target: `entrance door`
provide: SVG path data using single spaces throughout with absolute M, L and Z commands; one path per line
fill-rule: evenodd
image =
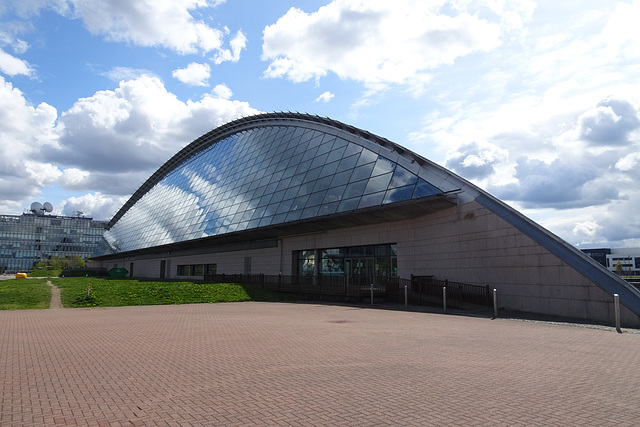
M 359 295 L 364 292 L 368 291 L 373 279 L 374 271 L 374 257 L 363 257 L 361 258 L 345 258 L 345 271 L 347 275 L 347 282 L 350 294 L 355 295 Z
M 161 260 L 160 265 L 160 279 L 164 279 L 165 278 L 166 266 L 166 262 L 165 260 Z
M 374 275 L 374 257 L 367 257 L 365 258 L 349 258 L 345 259 L 345 268 L 348 276 L 365 277 L 370 277 Z

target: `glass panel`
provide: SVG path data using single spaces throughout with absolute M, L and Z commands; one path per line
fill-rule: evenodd
M 318 178 L 321 170 L 321 168 L 317 168 L 308 172 L 305 177 L 305 182 L 309 182 L 314 181 Z
M 354 198 L 346 200 L 341 201 L 338 206 L 337 212 L 342 212 L 349 211 L 357 209 L 358 206 L 360 201 L 360 200 L 359 196 L 358 198 Z
M 380 155 L 377 160 L 373 171 L 371 176 L 375 176 L 388 173 L 394 171 L 396 164 L 385 158 Z
M 413 198 L 417 198 L 424 197 L 441 193 L 441 191 L 434 186 L 423 180 L 419 179 L 418 183 L 415 190 Z
M 339 187 L 334 187 L 329 189 L 326 194 L 323 203 L 330 203 L 332 202 L 341 200 L 346 188 L 346 186 L 343 186 Z
M 351 177 L 351 181 L 357 181 L 365 179 L 367 179 L 370 177 L 374 167 L 374 163 L 370 163 L 366 165 L 365 165 L 355 168 Z
M 301 219 L 311 218 L 317 216 L 320 208 L 319 204 L 318 206 L 314 206 L 307 208 L 304 209 L 300 218 Z
M 370 163 L 377 161 L 378 155 L 366 149 L 363 149 L 356 165 L 357 166 L 359 166 Z
M 350 171 L 355 167 L 358 160 L 358 155 L 354 155 L 347 158 L 342 159 L 339 164 L 338 170 L 341 171 Z
M 418 178 L 417 176 L 411 173 L 405 169 L 399 166 L 397 166 L 393 175 L 391 182 L 391 187 L 402 187 L 408 185 L 413 185 L 417 182 Z
M 327 159 L 326 163 L 331 163 L 339 160 L 342 158 L 347 146 L 343 146 L 339 148 L 337 148 L 334 146 Z
M 378 206 L 382 204 L 382 202 L 385 192 L 379 192 L 381 193 L 376 193 L 364 196 L 362 198 L 358 206 L 358 208 L 364 208 L 374 206 Z
M 340 172 L 335 175 L 334 176 L 332 181 L 331 184 L 332 187 L 335 187 L 344 185 L 348 183 L 350 178 L 353 171 L 349 169 L 342 172 Z
M 355 209 L 441 193 L 437 188 L 418 178 L 407 170 L 361 146 L 322 132 L 301 127 L 277 126 L 266 126 L 250 129 L 218 141 L 212 141 L 211 145 L 177 166 L 135 203 L 106 234 L 121 251 L 138 249 L 279 223 L 348 211 Z M 164 206 L 169 208 L 159 210 L 156 206 Z
M 411 199 L 414 191 L 415 185 L 410 185 L 405 187 L 391 189 L 386 192 L 383 204 L 385 204 L 402 201 L 409 200 Z
M 391 172 L 385 175 L 381 175 L 370 179 L 369 180 L 363 194 L 369 194 L 375 192 L 382 191 L 386 190 L 388 186 L 392 176 Z
M 325 165 L 322 169 L 320 173 L 320 177 L 331 176 L 333 176 L 336 172 L 338 168 L 339 163 L 338 161 Z
M 328 189 L 333 178 L 332 176 L 328 176 L 328 177 L 318 179 L 313 189 L 314 192 L 320 191 Z
M 326 215 L 330 215 L 336 213 L 339 203 L 340 202 L 335 202 L 331 203 L 323 204 L 319 209 L 317 215 L 319 216 Z
M 344 193 L 344 198 L 350 198 L 362 195 L 367 184 L 367 181 L 361 181 L 359 182 L 353 183 L 348 185 Z
M 314 169 L 314 168 L 323 166 L 326 162 L 329 155 L 329 153 L 318 156 L 312 161 L 311 166 L 307 166 L 307 169 Z
M 302 210 L 298 210 L 296 211 L 292 211 L 288 213 L 286 217 L 285 222 L 295 221 L 299 219 L 300 219 L 301 216 L 303 211 Z
M 321 204 L 323 202 L 326 192 L 327 191 L 320 191 L 322 192 L 317 192 L 310 195 L 306 206 L 309 207 Z

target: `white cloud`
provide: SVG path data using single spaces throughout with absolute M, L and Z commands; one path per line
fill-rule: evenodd
M 191 12 L 195 10 L 215 6 L 214 2 L 203 0 L 144 0 L 133 2 L 105 1 L 95 0 L 68 0 L 73 6 L 74 16 L 81 18 L 91 33 L 105 35 L 109 40 L 129 42 L 142 46 L 160 46 L 172 49 L 182 54 L 188 54 L 200 52 L 208 52 L 220 49 L 223 39 L 222 31 L 210 27 L 202 21 L 197 21 Z
M 22 75 L 31 76 L 35 72 L 28 62 L 15 57 L 5 52 L 4 50 L 0 49 L 0 71 L 9 76 Z
M 640 162 L 640 152 L 635 152 L 627 155 L 619 160 L 614 166 L 621 171 L 633 171 L 637 167 Z
M 39 191 L 38 177 L 30 172 L 36 169 L 35 163 L 29 163 L 29 167 L 25 166 L 25 162 L 31 160 L 47 145 L 55 142 L 54 128 L 57 115 L 56 109 L 45 103 L 34 107 L 28 103 L 21 91 L 14 87 L 0 76 L 0 132 L 0 199 L 13 200 L 29 197 Z
M 18 39 L 20 40 L 16 40 L 15 45 L 14 43 L 13 49 L 16 54 L 22 54 L 26 52 L 29 48 L 30 46 L 28 42 Z
M 88 194 L 78 197 L 71 197 L 61 202 L 61 214 L 68 216 L 74 216 L 80 211 L 84 216 L 93 218 L 99 220 L 109 220 L 115 213 L 126 201 L 127 197 L 109 197 L 97 192 Z
M 450 151 L 447 155 L 446 166 L 452 170 L 468 179 L 482 179 L 494 174 L 496 165 L 503 163 L 508 160 L 508 151 L 488 142 L 474 142 L 458 147 L 455 151 Z
M 231 49 L 220 49 L 214 59 L 215 64 L 219 64 L 226 61 L 237 62 L 239 61 L 241 52 L 246 46 L 247 40 L 246 36 L 240 31 L 238 31 L 235 37 L 230 41 L 230 45 Z
M 0 145 L 0 213 L 21 213 L 23 208 L 30 203 L 40 194 L 42 185 L 53 181 L 58 172 L 56 167 L 46 162 L 35 159 L 44 146 L 55 142 L 54 128 L 57 114 L 56 109 L 44 102 L 34 107 L 28 103 L 21 91 L 14 87 L 0 75 Z
M 92 174 L 88 171 L 86 171 L 76 168 L 66 168 L 61 174 L 59 181 L 60 185 L 64 188 L 71 189 L 75 189 L 75 186 L 84 182 Z
M 633 57 L 635 57 L 640 43 L 640 37 L 637 30 L 638 22 L 640 22 L 640 1 L 636 0 L 631 2 L 617 2 L 616 7 L 602 33 L 604 39 L 608 41 L 609 45 L 619 51 L 622 51 L 625 56 L 629 53 Z
M 118 82 L 125 80 L 133 80 L 137 78 L 145 75 L 150 76 L 154 76 L 154 73 L 148 70 L 144 69 L 140 69 L 128 67 L 118 67 L 114 67 L 106 72 L 101 74 L 113 81 Z
M 150 173 L 195 138 L 228 121 L 257 112 L 246 103 L 229 100 L 232 92 L 225 86 L 216 86 L 216 97 L 208 94 L 199 100 L 183 102 L 167 90 L 157 77 L 142 76 L 134 80 L 121 82 L 115 90 L 99 91 L 91 97 L 78 100 L 72 108 L 62 114 L 57 127 L 58 145 L 47 147 L 41 151 L 43 156 L 67 168 L 59 184 L 72 189 L 93 189 L 110 194 L 126 194 L 134 191 Z
M 211 75 L 211 70 L 209 64 L 203 64 L 192 62 L 185 68 L 173 71 L 173 77 L 186 84 L 196 86 L 209 86 L 208 80 Z
M 30 175 L 32 180 L 39 186 L 48 186 L 56 182 L 56 181 L 62 174 L 58 167 L 49 163 L 42 163 L 31 161 L 24 161 L 23 166 L 26 172 Z
M 416 79 L 424 79 L 427 72 L 443 64 L 452 64 L 456 59 L 474 52 L 491 50 L 500 44 L 501 31 L 499 23 L 494 23 L 465 12 L 449 15 L 442 12 L 441 7 L 445 2 L 426 2 L 417 0 L 381 1 L 362 2 L 353 0 L 336 0 L 312 13 L 308 14 L 297 8 L 292 8 L 274 24 L 264 29 L 263 56 L 270 64 L 264 75 L 268 77 L 286 77 L 295 82 L 321 78 L 329 72 L 333 72 L 343 79 L 351 79 L 370 85 L 384 83 L 409 84 Z
M 619 99 L 608 99 L 599 103 L 596 107 L 591 109 L 580 116 L 578 120 L 578 127 L 582 138 L 591 143 L 601 145 L 618 145 L 627 143 L 627 135 L 640 127 L 640 119 L 638 109 L 632 105 L 630 101 Z
M 233 94 L 230 88 L 223 84 L 220 84 L 215 86 L 215 87 L 212 91 L 212 93 L 215 97 L 223 99 L 229 99 L 231 98 Z
M 328 102 L 335 97 L 335 95 L 329 91 L 324 91 L 316 100 L 316 102 L 322 102 L 326 103 Z
M 244 45 L 241 37 L 237 35 L 231 42 L 231 51 L 222 48 L 226 32 L 210 26 L 203 21 L 196 18 L 197 15 L 224 2 L 224 0 L 144 0 L 130 1 L 108 0 L 22 0 L 10 2 L 9 6 L 18 16 L 25 17 L 39 13 L 43 9 L 50 9 L 66 17 L 80 19 L 92 34 L 105 36 L 106 40 L 130 43 L 141 46 L 167 48 L 182 54 L 217 52 L 220 62 L 230 60 L 236 61 Z

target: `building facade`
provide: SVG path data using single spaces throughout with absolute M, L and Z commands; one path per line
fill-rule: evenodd
M 107 222 L 83 217 L 70 217 L 40 214 L 30 212 L 22 215 L 0 215 L 0 271 L 9 273 L 29 271 L 34 265 L 43 260 L 49 259 L 53 256 L 60 257 L 79 256 L 85 259 L 93 256 L 104 255 L 110 249 L 103 236 Z
M 600 263 L 610 271 L 625 276 L 636 276 L 640 275 L 640 248 L 599 248 L 597 249 L 582 249 L 583 252 Z
M 109 222 L 105 236 L 115 253 L 94 259 L 103 268 L 126 267 L 133 276 L 161 278 L 200 278 L 211 273 L 328 276 L 429 276 L 498 289 L 501 308 L 602 321 L 612 320 L 613 293 L 620 295 L 625 323 L 640 326 L 640 293 L 587 256 L 465 179 L 387 139 L 333 120 L 303 114 L 277 113 L 245 117 L 219 127 L 194 141 L 169 160 L 142 185 Z

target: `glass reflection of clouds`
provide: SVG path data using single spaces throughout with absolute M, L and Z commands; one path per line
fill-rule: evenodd
M 240 132 L 223 139 L 192 156 L 166 175 L 163 179 L 137 201 L 107 232 L 108 239 L 121 251 L 126 251 L 227 233 L 397 202 L 441 193 L 440 190 L 394 162 L 357 144 L 317 130 L 291 126 L 265 126 Z

